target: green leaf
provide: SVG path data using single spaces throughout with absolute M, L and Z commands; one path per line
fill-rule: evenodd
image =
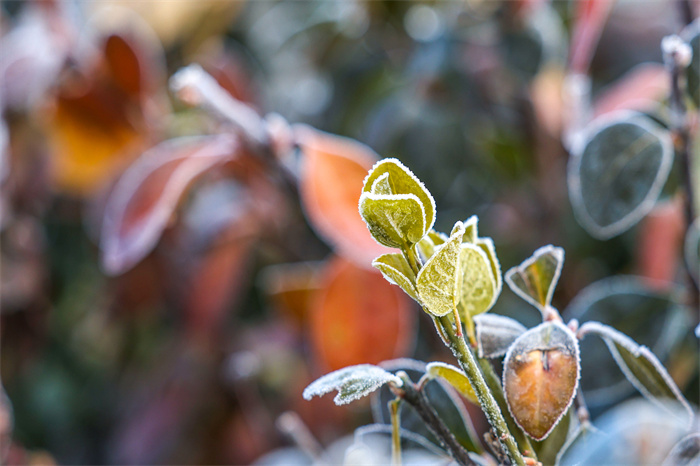
M 375 240 L 381 244 L 390 247 L 398 248 L 418 242 L 424 236 L 425 226 L 425 213 L 423 209 L 423 205 L 414 194 L 392 195 L 383 195 L 366 192 L 361 195 L 359 210 L 371 233 Z
M 687 76 L 687 85 L 688 91 L 696 107 L 700 109 L 700 17 L 684 29 L 681 34 L 682 39 L 691 46 L 692 52 L 692 61 L 686 70 Z
M 426 368 L 426 372 L 435 378 L 439 377 L 446 381 L 462 395 L 468 400 L 474 404 L 478 404 L 478 399 L 470 382 L 462 370 L 452 365 L 440 362 L 432 362 L 427 364 Z
M 600 239 L 608 239 L 626 231 L 644 217 L 653 207 L 669 174 L 673 158 L 673 149 L 669 134 L 647 118 L 625 111 L 623 115 L 603 118 L 588 129 L 581 148 L 575 149 L 570 162 L 568 180 L 571 201 L 578 221 L 593 236 Z
M 480 314 L 489 310 L 495 303 L 498 296 L 497 291 L 498 291 L 490 260 L 481 247 L 470 243 L 463 243 L 461 246 L 460 256 L 461 266 L 461 279 L 462 277 L 460 303 L 462 304 L 461 308 L 472 316 Z M 466 316 L 462 316 L 464 321 L 468 321 Z
M 400 253 L 385 254 L 377 258 L 372 262 L 372 266 L 376 268 L 380 271 L 387 281 L 402 288 L 408 295 L 418 302 L 420 302 L 414 283 L 415 279 L 414 274 L 404 256 Z
M 418 274 L 416 285 L 419 296 L 429 312 L 436 316 L 443 316 L 454 311 L 460 297 L 460 255 L 462 239 L 464 232 L 464 227 L 461 222 L 457 222 L 448 241 L 439 247 L 434 254 L 425 264 Z
M 434 230 L 430 230 L 427 235 L 422 238 L 416 245 L 417 252 L 419 253 L 423 262 L 427 262 L 434 253 L 436 248 L 444 243 L 450 238 L 443 233 L 437 232 Z
M 516 339 L 509 349 L 504 360 L 503 381 L 504 392 L 509 409 L 514 419 L 524 432 L 536 440 L 542 440 L 550 434 L 570 406 L 576 393 L 580 372 L 579 351 L 578 342 L 571 330 L 559 322 L 546 322 L 531 329 Z
M 685 408 L 687 416 L 684 420 L 689 426 L 693 418 L 693 410 L 671 377 L 656 356 L 645 346 L 639 345 L 629 337 L 609 326 L 596 322 L 587 322 L 581 326 L 578 332 L 581 337 L 589 333 L 594 333 L 603 338 L 616 362 L 629 381 L 646 397 L 663 407 L 664 404 L 658 402 L 668 399 L 679 402 Z
M 475 243 L 478 237 L 478 218 L 475 214 L 470 217 L 464 223 L 465 228 L 465 232 L 463 240 L 464 242 Z
M 430 193 L 419 179 L 405 166 L 401 162 L 394 158 L 389 158 L 378 161 L 373 167 L 364 182 L 363 192 L 369 192 L 375 189 L 375 181 L 386 174 L 391 193 L 400 195 L 409 194 L 415 195 L 423 206 L 425 213 L 425 228 L 421 237 L 427 233 L 433 226 L 435 221 L 436 213 L 435 201 Z M 377 189 L 383 189 L 378 186 Z
M 330 373 L 318 379 L 309 385 L 303 392 L 303 399 L 308 400 L 315 396 L 321 396 L 337 389 L 338 393 L 334 399 L 336 405 L 347 404 L 371 393 L 387 383 L 392 383 L 399 387 L 404 384 L 398 377 L 377 366 L 366 364 L 347 367 Z
M 533 255 L 518 266 L 512 268 L 506 272 L 505 279 L 512 291 L 544 313 L 545 308 L 550 305 L 552 296 L 562 268 L 564 259 L 564 249 L 548 245 L 537 249 Z

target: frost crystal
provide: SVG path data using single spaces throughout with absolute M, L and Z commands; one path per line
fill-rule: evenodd
M 349 403 L 363 397 L 376 390 L 386 383 L 391 382 L 400 387 L 404 383 L 396 376 L 376 366 L 368 364 L 364 364 L 347 367 L 330 373 L 318 379 L 309 385 L 303 392 L 304 399 L 309 400 L 315 396 L 321 396 L 337 389 L 338 393 L 334 399 L 335 405 L 341 405 Z

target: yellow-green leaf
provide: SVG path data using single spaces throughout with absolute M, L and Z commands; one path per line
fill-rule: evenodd
M 378 269 L 387 281 L 402 288 L 410 297 L 420 303 L 420 301 L 414 284 L 415 278 L 413 271 L 402 254 L 398 253 L 385 254 L 377 258 L 372 262 L 372 266 Z
M 432 362 L 426 365 L 426 372 L 430 374 L 433 377 L 440 377 L 446 381 L 468 400 L 474 404 L 478 404 L 478 399 L 470 382 L 462 370 L 452 365 L 440 362 Z
M 462 238 L 464 233 L 464 226 L 458 221 L 449 240 L 439 247 L 433 255 L 425 264 L 418 275 L 416 285 L 419 296 L 429 312 L 436 316 L 443 316 L 453 311 L 457 304 L 460 294 L 460 254 Z
M 449 239 L 448 236 L 443 233 L 437 232 L 434 230 L 430 230 L 427 235 L 422 238 L 416 245 L 417 252 L 419 253 L 424 263 L 434 254 L 436 248 L 444 243 Z
M 550 305 L 553 292 L 560 275 L 564 259 L 564 249 L 548 245 L 537 249 L 533 255 L 518 266 L 510 269 L 506 274 L 505 279 L 512 290 L 522 298 L 544 312 L 545 308 Z
M 394 195 L 384 195 L 365 192 L 360 198 L 359 211 L 375 240 L 381 244 L 389 247 L 400 248 L 407 244 L 413 244 L 419 241 L 424 235 L 425 215 L 422 204 L 414 194 Z
M 461 266 L 461 309 L 472 316 L 488 311 L 495 303 L 497 296 L 497 287 L 488 256 L 484 252 L 479 246 L 469 243 L 463 243 L 461 246 L 460 258 Z M 461 316 L 464 321 L 468 320 L 468 316 Z
M 496 296 L 500 295 L 502 288 L 502 275 L 500 263 L 497 257 L 494 244 L 491 238 L 477 238 L 477 239 L 475 244 L 481 248 L 485 253 L 489 260 L 496 285 Z
M 463 238 L 463 242 L 474 243 L 478 240 L 478 218 L 475 214 L 470 217 L 464 223 L 465 229 L 465 233 Z

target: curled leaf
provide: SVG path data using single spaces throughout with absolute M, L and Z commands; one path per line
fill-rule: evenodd
M 486 312 L 495 304 L 499 291 L 496 283 L 491 261 L 482 248 L 476 245 L 468 243 L 462 243 L 460 252 L 461 286 L 461 294 L 460 298 L 461 310 L 473 316 Z M 467 317 L 463 316 L 463 320 L 467 321 Z
M 426 219 L 423 205 L 414 194 L 392 195 L 386 195 L 366 192 L 361 195 L 359 207 L 360 213 L 374 239 L 383 246 L 398 248 L 418 242 L 425 235 L 425 223 Z
M 116 185 L 107 202 L 100 243 L 103 269 L 109 274 L 121 274 L 132 267 L 150 252 L 159 239 L 187 188 L 200 175 L 234 157 L 238 147 L 237 139 L 227 135 L 176 138 L 162 143 L 143 154 L 124 174 Z
M 545 308 L 550 305 L 553 293 L 560 275 L 564 259 L 564 249 L 548 245 L 536 250 L 533 255 L 518 266 L 508 270 L 505 275 L 505 279 L 512 291 L 544 313 Z
M 460 297 L 460 255 L 462 239 L 464 232 L 464 227 L 461 222 L 457 222 L 448 241 L 439 247 L 434 254 L 425 264 L 419 273 L 416 282 L 416 286 L 419 296 L 429 312 L 436 316 L 443 316 L 451 312 L 455 309 Z
M 580 374 L 579 352 L 578 343 L 572 332 L 560 322 L 545 322 L 518 337 L 507 352 L 504 363 L 503 382 L 505 395 L 510 412 L 517 423 L 528 435 L 537 440 L 545 439 L 561 419 L 574 399 Z
M 432 376 L 441 378 L 448 382 L 453 387 L 462 395 L 471 402 L 478 405 L 478 400 L 469 380 L 461 369 L 446 363 L 438 362 L 432 362 L 427 364 L 426 368 L 426 372 Z
M 403 385 L 401 379 L 377 366 L 366 364 L 362 364 L 344 368 L 328 374 L 316 380 L 303 390 L 303 398 L 309 400 L 315 396 L 320 396 L 333 391 L 339 391 L 334 400 L 336 405 L 346 404 L 368 395 L 387 383 L 392 383 L 399 387 Z
M 479 358 L 495 358 L 504 355 L 512 343 L 527 330 L 524 326 L 514 319 L 504 316 L 489 313 L 475 316 L 474 321 L 476 325 L 476 337 L 478 345 Z
M 579 335 L 583 336 L 589 333 L 594 333 L 603 338 L 617 364 L 630 382 L 647 398 L 662 407 L 666 406 L 660 401 L 669 400 L 679 402 L 683 407 L 687 416 L 684 421 L 689 426 L 694 416 L 693 411 L 689 404 L 671 377 L 656 356 L 645 346 L 639 345 L 630 338 L 609 326 L 595 322 L 586 322 L 579 330 Z
M 670 171 L 673 159 L 672 144 L 668 133 L 659 129 L 656 125 L 643 116 L 626 112 L 621 115 L 601 119 L 589 127 L 583 145 L 574 152 L 569 165 L 568 182 L 571 201 L 577 218 L 583 227 L 596 238 L 607 239 L 622 233 L 634 225 L 650 211 L 658 197 Z
M 391 253 L 380 256 L 372 262 L 372 266 L 378 269 L 389 283 L 399 286 L 412 298 L 418 302 L 420 302 L 414 282 L 415 282 L 414 274 L 406 260 L 401 253 Z

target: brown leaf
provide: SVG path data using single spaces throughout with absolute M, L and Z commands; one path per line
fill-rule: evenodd
M 370 148 L 353 140 L 325 133 L 307 126 L 298 125 L 293 129 L 304 153 L 301 177 L 301 196 L 305 213 L 314 229 L 340 254 L 363 267 L 370 267 L 373 259 L 392 250 L 375 243 L 358 211 L 358 204 L 362 189 L 364 179 L 378 157 Z
M 409 298 L 398 288 L 385 281 L 380 273 L 374 270 L 360 268 L 342 257 L 335 257 L 328 263 L 318 296 L 311 310 L 311 338 L 314 354 L 324 371 L 336 370 L 347 366 L 365 363 L 376 364 L 382 361 L 406 355 L 414 339 L 416 313 Z
M 107 273 L 116 275 L 128 270 L 152 250 L 171 218 L 182 196 L 194 180 L 207 171 L 231 159 L 238 149 L 237 140 L 230 135 L 213 135 L 209 136 L 176 138 L 162 143 L 149 150 L 127 170 L 116 185 L 107 202 L 101 238 L 102 266 Z

